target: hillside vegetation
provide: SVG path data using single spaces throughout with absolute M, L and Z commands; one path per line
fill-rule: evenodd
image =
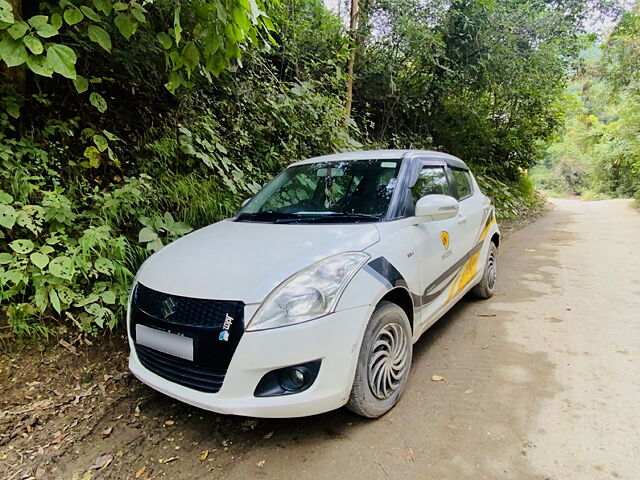
M 542 162 L 532 170 L 533 177 L 539 186 L 553 194 L 579 194 L 591 198 L 622 197 L 629 198 L 634 197 L 640 204 L 640 91 L 640 3 L 636 3 L 634 7 L 626 14 L 605 41 L 583 52 L 566 94 L 567 117 L 558 139 L 549 146 Z
M 94 333 L 116 326 L 123 317 L 132 275 L 148 255 L 187 232 L 229 216 L 271 176 L 290 163 L 305 157 L 360 148 L 434 148 L 458 155 L 470 163 L 503 218 L 522 214 L 540 202 L 524 172 L 542 159 L 543 146 L 563 124 L 567 78 L 585 44 L 584 20 L 595 11 L 611 11 L 611 2 L 483 0 L 361 0 L 357 28 L 351 30 L 319 0 L 203 0 L 142 2 L 102 0 L 0 1 L 0 326 L 17 335 L 46 335 L 55 330 Z M 619 100 L 615 111 L 623 111 L 637 92 L 630 85 L 638 70 L 611 62 L 611 83 Z M 345 115 L 346 87 L 353 81 L 352 115 Z M 612 43 L 607 58 L 622 57 L 627 47 Z M 354 76 L 346 68 L 353 54 Z M 627 123 L 606 127 L 627 129 Z

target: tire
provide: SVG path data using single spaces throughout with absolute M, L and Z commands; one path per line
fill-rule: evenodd
M 398 401 L 407 383 L 412 359 L 412 335 L 409 320 L 404 310 L 394 303 L 386 302 L 381 302 L 374 311 L 365 332 L 359 355 L 356 373 L 347 408 L 357 414 L 369 418 L 376 418 L 388 412 Z M 393 359 L 391 364 L 387 363 L 389 358 Z
M 498 266 L 497 261 L 497 249 L 494 243 L 490 242 L 489 252 L 481 281 L 474 287 L 472 291 L 475 296 L 482 299 L 487 299 L 492 297 L 494 293 L 497 281 Z

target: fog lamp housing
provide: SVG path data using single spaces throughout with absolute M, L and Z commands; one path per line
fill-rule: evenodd
M 290 366 L 273 370 L 265 374 L 258 384 L 254 392 L 254 397 L 269 397 L 287 395 L 299 393 L 308 389 L 314 382 L 318 374 L 322 360 L 319 359 L 302 364 Z

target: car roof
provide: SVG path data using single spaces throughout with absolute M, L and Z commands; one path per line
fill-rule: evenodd
M 441 160 L 446 162 L 449 166 L 468 169 L 467 165 L 461 159 L 443 152 L 428 150 L 397 149 L 393 150 L 364 150 L 340 153 L 315 157 L 296 162 L 291 165 L 301 165 L 322 162 L 351 161 L 358 160 L 367 160 L 376 159 L 376 160 L 413 158 Z

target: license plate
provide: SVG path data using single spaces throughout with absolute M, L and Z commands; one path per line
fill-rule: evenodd
M 181 358 L 186 360 L 193 361 L 194 357 L 193 339 L 191 338 L 163 331 L 138 324 L 136 326 L 136 343 L 161 352 Z

